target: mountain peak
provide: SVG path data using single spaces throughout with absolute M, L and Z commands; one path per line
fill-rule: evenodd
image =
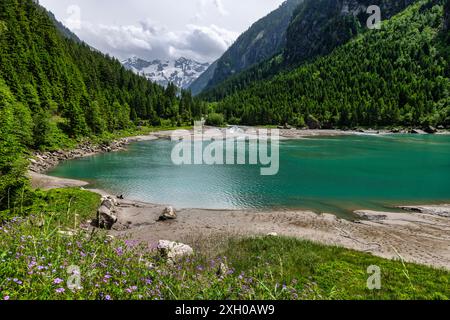
M 172 60 L 167 60 L 155 59 L 152 61 L 147 61 L 136 56 L 132 56 L 121 63 L 128 69 L 133 71 L 138 74 L 146 77 L 146 78 L 163 86 L 167 86 L 169 83 L 173 83 L 180 88 L 186 89 L 209 67 L 210 63 L 203 63 L 183 57 Z

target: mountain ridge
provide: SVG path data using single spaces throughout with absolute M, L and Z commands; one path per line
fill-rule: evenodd
M 170 82 L 182 89 L 187 89 L 202 73 L 206 71 L 210 64 L 198 62 L 192 59 L 182 57 L 172 60 L 155 59 L 151 61 L 144 60 L 136 56 L 134 56 L 122 61 L 125 68 L 134 72 L 139 75 L 146 77 L 147 79 L 156 83 L 162 86 L 167 87 Z
M 227 79 L 227 78 L 271 57 L 277 53 L 284 47 L 286 40 L 286 31 L 290 21 L 291 16 L 297 6 L 305 0 L 287 0 L 269 14 L 255 22 L 247 31 L 243 32 L 233 44 L 212 66 L 213 70 L 209 70 L 197 79 L 191 87 L 193 94 L 198 94 L 202 91 L 210 88 Z
M 286 44 L 279 54 L 261 62 L 239 73 L 234 75 L 215 85 L 205 88 L 199 96 L 209 100 L 221 99 L 231 92 L 242 89 L 255 81 L 267 80 L 281 72 L 288 72 L 306 63 L 311 62 L 319 57 L 327 55 L 340 46 L 345 44 L 366 30 L 366 22 L 370 15 L 367 11 L 368 6 L 372 4 L 380 6 L 383 20 L 388 20 L 394 15 L 400 12 L 412 3 L 419 1 L 417 0 L 304 0 L 295 10 L 286 32 Z
M 238 90 L 232 89 L 228 92 L 218 92 L 217 107 L 215 111 L 224 114 L 226 121 L 249 125 L 272 124 L 288 124 L 299 127 L 322 128 L 349 128 L 357 126 L 395 126 L 428 128 L 441 126 L 450 128 L 450 87 L 449 72 L 450 61 L 445 41 L 448 37 L 446 25 L 449 0 L 419 0 L 388 20 L 384 21 L 380 30 L 367 30 L 345 44 L 338 47 L 329 54 L 318 58 L 288 72 L 281 73 L 268 80 L 255 81 Z

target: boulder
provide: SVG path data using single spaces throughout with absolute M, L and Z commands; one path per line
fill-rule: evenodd
M 174 262 L 181 259 L 185 257 L 192 256 L 194 253 L 193 249 L 189 246 L 185 244 L 170 241 L 164 240 L 160 240 L 157 245 L 157 249 L 160 255 L 164 258 L 170 261 Z
M 103 202 L 108 202 L 113 206 L 117 206 L 118 204 L 118 202 L 115 197 L 109 196 L 103 196 L 101 199 L 103 204 Z
M 103 228 L 110 230 L 112 227 L 117 221 L 117 217 L 112 213 L 111 209 L 107 207 L 102 205 L 98 210 L 97 213 L 97 217 L 98 227 Z
M 307 123 L 308 128 L 313 130 L 316 129 L 321 129 L 321 125 L 320 121 L 319 121 L 314 117 L 310 115 L 310 117 L 309 115 L 306 121 L 306 125 Z
M 110 209 L 114 206 L 114 202 L 110 199 L 106 199 L 102 201 L 101 206 Z
M 410 130 L 410 133 L 413 134 L 425 134 L 426 132 L 422 130 L 418 129 L 414 129 Z
M 437 129 L 432 126 L 428 126 L 424 128 L 424 131 L 429 134 L 435 134 L 437 131 Z
M 172 220 L 177 218 L 177 216 L 175 210 L 172 208 L 174 207 L 166 207 L 160 216 L 159 219 L 161 221 Z

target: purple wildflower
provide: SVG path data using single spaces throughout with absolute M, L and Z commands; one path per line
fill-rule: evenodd
M 57 278 L 52 282 L 55 284 L 60 284 L 64 281 L 62 279 L 58 278 Z
M 57 294 L 58 293 L 64 293 L 65 291 L 65 289 L 63 288 L 59 288 L 55 290 Z
M 9 300 L 10 298 L 8 295 L 6 296 L 4 296 L 3 300 Z

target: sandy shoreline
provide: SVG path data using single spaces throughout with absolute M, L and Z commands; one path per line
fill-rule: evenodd
M 124 199 L 115 209 L 119 220 L 110 233 L 116 236 L 128 236 L 135 240 L 147 242 L 152 244 L 160 240 L 180 241 L 195 246 L 195 242 L 202 237 L 266 235 L 270 233 L 310 240 L 329 245 L 336 245 L 373 254 L 384 258 L 397 259 L 443 268 L 450 269 L 450 205 L 430 206 L 416 206 L 404 207 L 405 212 L 377 212 L 360 210 L 355 213 L 363 218 L 354 222 L 337 218 L 330 214 L 317 214 L 312 212 L 299 210 L 275 210 L 268 212 L 249 210 L 226 210 L 182 209 L 177 211 L 178 219 L 164 222 L 157 220 L 165 206 Z M 87 186 L 87 182 L 48 176 L 41 172 L 29 172 L 33 187 L 44 189 Z M 294 130 L 304 132 L 303 137 L 351 134 L 356 133 L 331 130 Z M 171 131 L 153 133 L 147 136 L 129 138 L 131 142 L 170 137 Z M 103 195 L 108 194 L 101 190 L 91 190 Z M 302 132 L 296 132 L 295 137 L 299 137 Z M 281 130 L 282 136 L 287 134 Z
M 170 221 L 157 221 L 165 205 L 152 204 L 125 199 L 119 200 L 119 204 L 115 209 L 118 221 L 111 232 L 112 235 L 129 237 L 134 240 L 146 242 L 151 245 L 161 240 L 181 241 L 195 247 L 198 240 L 217 237 L 265 235 L 272 233 L 309 240 L 329 245 L 334 245 L 369 253 L 388 259 L 403 259 L 408 262 L 413 262 L 450 270 L 450 205 L 434 206 L 418 206 L 408 207 L 409 212 L 388 212 L 358 211 L 358 215 L 363 216 L 362 220 L 354 221 L 340 219 L 331 214 L 317 214 L 309 211 L 293 210 L 276 210 L 268 212 L 249 210 L 228 210 L 182 209 L 177 211 L 178 219 Z M 33 185 L 45 189 L 84 186 L 86 182 L 58 178 L 32 173 L 30 175 Z M 90 190 L 104 195 L 108 194 L 101 190 Z

